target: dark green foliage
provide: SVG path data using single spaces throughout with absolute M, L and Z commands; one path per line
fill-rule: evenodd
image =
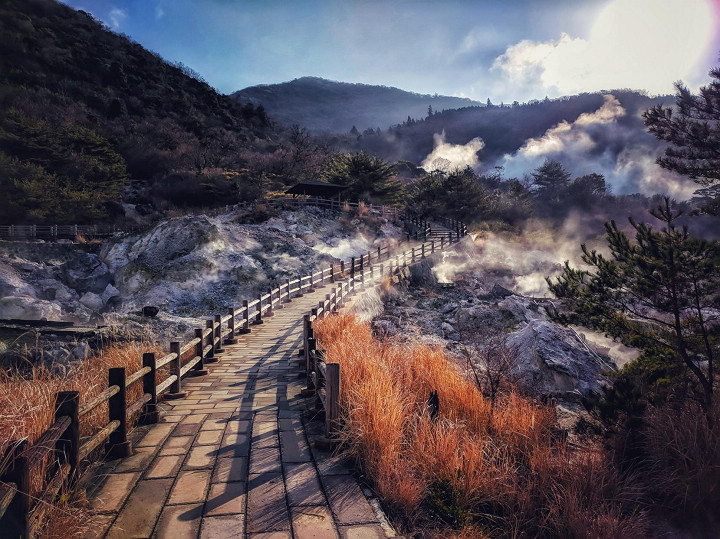
M 658 139 L 669 143 L 664 156 L 656 160 L 662 167 L 690 177 L 705 189 L 704 195 L 708 198 L 707 210 L 713 213 L 720 213 L 720 66 L 710 70 L 711 81 L 709 85 L 701 88 L 697 96 L 681 83 L 676 83 L 676 108 L 657 105 L 646 111 L 643 115 L 646 126 Z
M 470 167 L 445 172 L 438 170 L 425 174 L 412 185 L 408 205 L 416 213 L 423 216 L 434 215 L 447 215 L 468 222 L 474 222 L 491 217 L 492 202 L 486 189 L 482 186 L 478 177 Z
M 234 158 L 240 149 L 248 148 L 273 133 L 264 109 L 248 104 L 243 106 L 227 96 L 220 95 L 187 66 L 172 65 L 126 37 L 112 33 L 88 15 L 51 0 L 6 0 L 0 7 L 0 108 L 3 112 L 0 149 L 5 155 L 4 168 L 11 167 L 17 186 L 13 192 L 18 212 L 1 214 L 7 218 L 87 220 L 108 217 L 101 210 L 104 199 L 118 199 L 125 178 L 143 181 L 147 190 L 170 174 L 195 171 L 200 185 L 209 169 L 224 170 L 235 168 Z M 54 181 L 55 199 L 43 191 Z M 212 202 L 224 204 L 224 198 Z M 77 206 L 89 206 L 82 212 Z
M 324 182 L 350 186 L 340 195 L 347 200 L 359 200 L 369 202 L 392 204 L 400 202 L 404 193 L 401 182 L 396 179 L 396 168 L 379 158 L 361 152 L 354 154 L 336 154 L 327 161 L 320 172 L 320 177 Z
M 0 214 L 9 222 L 16 222 L 27 219 L 43 222 L 81 222 L 101 218 L 105 215 L 104 204 L 116 199 L 127 177 L 125 162 L 104 138 L 94 131 L 77 125 L 58 125 L 29 117 L 17 109 L 10 109 L 0 119 L 0 146 L 11 155 L 0 151 L 0 185 L 6 195 L 0 202 Z
M 583 260 L 592 271 L 572 268 L 566 263 L 563 273 L 555 283 L 548 281 L 551 290 L 557 297 L 566 299 L 571 315 L 558 317 L 563 321 L 580 323 L 603 331 L 645 351 L 650 357 L 663 360 L 671 373 L 679 366 L 688 374 L 687 392 L 708 410 L 712 408 L 715 358 L 720 351 L 720 325 L 716 312 L 720 304 L 720 248 L 718 244 L 691 237 L 686 228 L 678 229 L 675 223 L 681 212 L 675 211 L 666 197 L 663 204 L 650 213 L 665 225 L 660 231 L 655 231 L 647 224 L 630 221 L 636 232 L 634 243 L 612 221 L 606 224 L 607 241 L 612 256 L 608 258 L 583 246 Z
M 537 195 L 540 200 L 548 204 L 557 205 L 567 194 L 568 186 L 570 185 L 571 175 L 559 162 L 547 159 L 544 164 L 537 168 L 532 174 L 534 184 L 537 188 Z

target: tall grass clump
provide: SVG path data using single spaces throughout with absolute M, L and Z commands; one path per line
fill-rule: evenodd
M 429 536 L 462 537 L 514 536 L 616 537 L 645 532 L 644 514 L 635 510 L 633 479 L 619 475 L 606 465 L 603 451 L 570 451 L 563 442 L 553 440 L 554 411 L 512 391 L 500 397 L 493 408 L 476 386 L 438 349 L 421 344 L 375 339 L 369 326 L 344 313 L 317 321 L 317 334 L 330 362 L 341 363 L 342 378 L 341 400 L 343 452 L 353 457 L 371 481 L 393 516 L 409 531 Z M 436 412 L 428 407 L 429 392 L 438 391 L 439 408 Z M 586 481 L 600 481 L 597 490 Z

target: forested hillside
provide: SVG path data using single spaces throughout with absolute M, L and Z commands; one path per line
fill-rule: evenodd
M 0 215 L 3 222 L 34 221 L 56 222 L 116 218 L 122 213 L 119 199 L 151 208 L 167 200 L 182 205 L 233 201 L 245 187 L 243 177 L 227 173 L 228 169 L 242 170 L 239 151 L 260 148 L 272 150 L 273 132 L 264 108 L 241 104 L 215 91 L 195 73 L 180 64 L 173 65 L 124 36 L 113 33 L 88 14 L 50 0 L 6 0 L 0 8 L 0 187 L 4 194 L 0 203 Z
M 413 93 L 391 87 L 332 81 L 316 77 L 302 77 L 286 83 L 254 86 L 236 92 L 231 95 L 241 103 L 249 102 L 264 106 L 271 115 L 279 121 L 289 125 L 296 124 L 315 132 L 345 133 L 354 127 L 361 132 L 368 129 L 386 128 L 403 121 L 408 117 L 424 117 L 430 107 L 437 111 L 480 104 L 467 98 Z
M 558 99 L 486 106 L 474 106 L 436 112 L 430 115 L 425 114 L 418 118 L 412 118 L 379 133 L 362 133 L 360 137 L 347 135 L 335 141 L 351 150 L 363 150 L 389 159 L 419 163 L 433 150 L 433 135 L 445 131 L 447 143 L 464 144 L 476 137 L 480 137 L 484 142 L 482 161 L 491 161 L 517 151 L 527 139 L 540 137 L 549 129 L 564 121 L 572 124 L 582 113 L 592 113 L 602 107 L 605 91 L 566 97 Z M 610 92 L 625 110 L 625 115 L 618 118 L 617 123 L 623 129 L 632 131 L 635 138 L 654 146 L 660 145 L 646 130 L 640 114 L 658 103 L 668 104 L 673 102 L 673 96 L 652 97 L 630 90 L 618 90 Z M 608 144 L 622 145 L 625 141 L 619 137 L 616 141 L 606 140 Z M 607 147 L 602 145 L 598 149 L 600 154 Z

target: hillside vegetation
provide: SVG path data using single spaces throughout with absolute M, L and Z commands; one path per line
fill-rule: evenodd
M 233 93 L 232 97 L 243 103 L 248 102 L 262 106 L 279 121 L 288 125 L 298 124 L 314 132 L 346 133 L 352 129 L 383 128 L 402 122 L 406 116 L 423 117 L 431 106 L 434 110 L 465 107 L 480 104 L 467 98 L 413 93 L 396 88 L 383 86 L 332 81 L 316 77 L 303 77 L 285 83 L 253 86 Z
M 113 33 L 88 14 L 50 0 L 7 0 L 0 8 L 0 108 L 4 111 L 0 119 L 0 187 L 7 194 L 0 203 L 1 220 L 16 223 L 20 220 L 68 222 L 106 218 L 121 214 L 117 198 L 146 205 L 180 188 L 185 203 L 207 204 L 221 198 L 230 202 L 241 187 L 241 178 L 221 174 L 242 150 L 267 144 L 274 134 L 262 106 L 245 105 L 218 93 L 183 64 L 173 65 L 124 36 Z

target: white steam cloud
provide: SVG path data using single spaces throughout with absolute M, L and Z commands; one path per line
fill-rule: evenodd
M 587 39 L 562 33 L 559 39 L 543 42 L 524 40 L 507 48 L 505 53 L 495 59 L 491 70 L 499 73 L 502 78 L 495 95 L 537 95 L 541 91 L 552 97 L 602 89 L 625 88 L 644 89 L 652 93 L 662 94 L 673 92 L 672 83 L 677 80 L 683 80 L 693 85 L 701 81 L 692 80 L 705 58 L 714 35 L 716 19 L 710 0 L 614 0 L 605 6 L 594 21 Z
M 116 30 L 120 28 L 123 23 L 125 22 L 128 17 L 127 10 L 121 9 L 113 6 L 109 13 L 109 18 L 113 28 Z
M 546 158 L 561 162 L 575 177 L 593 173 L 603 174 L 612 190 L 618 194 L 641 192 L 645 194 L 666 193 L 678 199 L 689 199 L 696 186 L 677 175 L 658 166 L 655 161 L 663 150 L 658 146 L 651 146 L 638 140 L 633 129 L 620 124 L 619 120 L 626 116 L 626 111 L 612 94 L 606 94 L 602 107 L 591 113 L 583 113 L 572 123 L 564 121 L 547 130 L 541 137 L 528 139 L 514 154 L 504 156 L 497 164 L 503 166 L 507 175 L 520 177 L 542 165 Z
M 478 136 L 474 138 L 464 145 L 448 143 L 445 139 L 445 131 L 440 134 L 434 134 L 434 149 L 422 162 L 422 168 L 429 172 L 436 170 L 441 170 L 446 171 L 455 168 L 464 168 L 468 166 L 475 169 L 479 164 L 477 152 L 484 148 L 485 144 Z

